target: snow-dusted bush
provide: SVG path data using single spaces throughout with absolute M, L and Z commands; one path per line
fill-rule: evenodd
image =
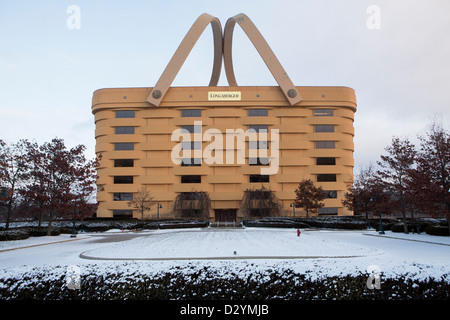
M 110 271 L 98 274 L 94 268 L 82 273 L 80 289 L 70 290 L 65 281 L 65 268 L 61 267 L 51 270 L 39 270 L 9 278 L 0 278 L 0 299 L 5 300 L 30 299 L 47 300 L 71 300 L 75 299 L 92 300 L 191 300 L 203 299 L 226 300 L 350 300 L 413 300 L 448 300 L 450 296 L 450 284 L 448 279 L 436 279 L 428 278 L 424 280 L 399 278 L 387 278 L 381 275 L 382 282 L 380 289 L 368 289 L 367 284 L 368 274 L 333 276 L 319 278 L 297 273 L 289 269 L 281 271 L 268 269 L 245 274 L 223 274 L 207 268 L 192 268 L 192 266 L 185 266 L 154 274 L 146 274 L 135 271 L 128 273 Z

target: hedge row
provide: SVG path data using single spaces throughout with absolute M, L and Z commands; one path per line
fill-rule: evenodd
M 359 217 L 341 216 L 343 217 L 324 217 L 302 218 L 295 219 L 279 217 L 269 217 L 256 220 L 244 221 L 244 225 L 248 227 L 266 227 L 289 228 L 324 228 L 335 229 L 358 230 L 363 230 L 367 229 L 370 222 L 370 227 L 375 228 L 378 232 L 380 229 L 380 223 L 379 219 L 370 219 L 369 224 L 366 219 Z M 407 222 L 408 232 L 425 232 L 430 235 L 447 236 L 449 235 L 448 225 L 444 219 L 418 219 L 413 222 Z M 404 232 L 403 224 L 394 219 L 382 219 L 383 231 L 391 230 L 393 232 Z
M 278 217 L 268 217 L 257 220 L 244 221 L 244 225 L 250 227 L 272 227 L 287 228 L 291 227 L 298 228 L 324 228 L 339 229 L 362 230 L 367 229 L 367 221 L 358 217 L 324 217 L 302 218 L 295 218 L 297 219 Z
M 326 217 L 300 218 L 296 219 L 279 217 L 271 217 L 254 220 L 244 221 L 244 225 L 248 227 L 265 227 L 288 228 L 321 228 L 355 230 L 364 230 L 368 228 L 368 223 L 366 219 L 359 217 L 347 217 Z M 114 220 L 110 219 L 98 219 L 80 222 L 76 222 L 76 231 L 95 232 L 104 232 L 113 229 L 156 229 L 158 226 L 156 221 L 144 221 L 136 219 L 122 220 Z M 418 219 L 407 224 L 409 232 L 425 232 L 430 235 L 449 236 L 448 226 L 445 220 L 433 219 Z M 0 230 L 0 241 L 25 239 L 31 236 L 43 236 L 47 234 L 47 228 L 26 227 L 7 230 Z M 209 225 L 208 221 L 180 220 L 173 220 L 169 221 L 161 221 L 159 225 L 160 229 L 185 228 L 197 228 L 206 227 Z M 72 221 L 58 221 L 53 223 L 54 227 L 51 235 L 57 235 L 61 233 L 72 233 Z M 383 230 L 390 230 L 393 232 L 404 232 L 403 224 L 391 219 L 382 219 Z M 370 226 L 380 230 L 380 225 L 378 219 L 370 219 Z
M 47 235 L 47 227 L 25 227 L 23 228 L 17 228 L 5 230 L 0 230 L 0 241 L 19 240 L 26 239 L 30 237 L 45 236 Z M 51 231 L 51 236 L 55 236 L 60 235 L 62 230 L 53 228 Z M 64 232 L 67 233 L 69 232 Z
M 104 221 L 100 220 L 77 222 L 76 223 L 75 229 L 77 233 L 81 231 L 88 232 L 104 232 L 113 229 L 125 229 L 129 230 L 138 229 L 158 229 L 158 222 L 134 220 L 132 220 L 114 220 Z M 37 236 L 47 236 L 47 226 L 44 227 L 19 227 L 6 230 L 0 230 L 0 241 L 17 240 L 21 240 Z M 207 221 L 200 222 L 196 221 L 178 220 L 174 220 L 172 221 L 162 221 L 159 226 L 162 229 L 180 228 L 207 227 L 208 223 Z M 72 226 L 73 222 L 67 221 L 53 222 L 53 226 L 51 233 L 52 236 L 63 234 L 71 234 L 73 231 Z
M 426 234 L 440 236 L 449 236 L 449 229 L 448 225 L 444 222 L 439 222 L 441 223 L 422 221 L 418 221 L 414 223 L 412 222 L 407 223 L 407 228 L 408 232 L 416 233 L 420 233 L 425 232 Z M 390 230 L 393 232 L 404 232 L 404 223 L 398 223 L 393 225 L 392 225 Z
M 244 300 L 265 300 L 269 299 L 294 300 L 401 300 L 431 300 L 435 299 L 446 300 L 450 299 L 450 283 L 445 279 L 416 280 L 400 278 L 385 278 L 381 275 L 381 287 L 377 289 L 368 289 L 367 284 L 368 274 L 326 277 L 319 279 L 309 279 L 303 274 L 294 273 L 292 270 L 256 272 L 244 277 L 237 275 L 230 277 L 223 277 L 205 268 L 189 274 L 182 272 L 172 273 L 168 272 L 154 276 L 139 274 L 99 274 L 92 273 L 81 277 L 80 289 L 67 289 L 65 276 L 50 280 L 44 274 L 14 278 L 3 279 L 0 288 L 0 299 L 9 300 L 25 299 L 54 300 L 183 300 L 209 299 Z

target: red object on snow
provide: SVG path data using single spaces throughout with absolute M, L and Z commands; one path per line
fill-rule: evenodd
M 300 236 L 301 233 L 299 229 L 297 231 L 297 236 Z

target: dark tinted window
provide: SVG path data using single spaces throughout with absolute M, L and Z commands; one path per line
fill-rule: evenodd
M 328 207 L 326 208 L 319 208 L 318 210 L 318 214 L 321 215 L 337 215 L 338 213 L 338 208 L 332 207 Z
M 322 124 L 320 125 L 314 125 L 314 131 L 317 132 L 334 132 L 334 125 L 330 125 Z
M 328 190 L 330 191 L 325 191 L 325 198 L 328 199 L 336 199 L 337 197 L 337 191 L 333 190 Z
M 333 141 L 316 141 L 315 144 L 316 149 L 334 149 L 335 147 L 335 142 Z
M 115 150 L 119 151 L 128 150 L 134 150 L 134 143 L 115 143 Z
M 114 176 L 114 184 L 133 184 L 133 176 Z
M 181 159 L 181 166 L 201 166 L 202 159 L 200 158 L 183 158 L 185 159 Z
M 135 118 L 135 111 L 133 110 L 123 110 L 119 111 L 116 111 L 116 118 Z
M 132 159 L 115 159 L 114 162 L 114 167 L 133 167 L 134 165 L 134 160 Z
M 113 196 L 113 200 L 116 201 L 129 201 L 133 200 L 133 193 L 114 193 Z
M 268 109 L 249 109 L 248 112 L 248 116 L 268 116 Z
M 184 109 L 186 110 L 182 110 L 182 117 L 201 117 L 201 109 Z
M 182 128 L 183 129 L 189 132 L 190 133 L 201 133 L 201 126 L 187 125 L 183 125 Z
M 318 157 L 320 158 L 316 158 L 316 165 L 336 165 L 336 159 L 333 157 Z
M 265 165 L 265 166 L 269 165 L 269 158 L 267 157 L 263 157 L 259 158 L 249 158 L 249 164 L 250 166 L 254 166 Z
M 317 177 L 317 181 L 320 182 L 336 182 L 336 174 L 318 174 Z
M 255 190 L 254 192 L 250 191 L 249 196 L 250 199 L 253 200 L 266 200 L 270 199 L 272 195 L 272 191 L 267 191 Z
M 181 183 L 201 183 L 201 176 L 199 175 L 184 175 L 186 176 L 181 176 Z
M 132 126 L 118 126 L 120 127 L 115 127 L 115 134 L 134 134 L 135 132 L 135 128 Z
M 257 133 L 262 132 L 266 132 L 267 134 L 268 130 L 268 125 L 248 125 L 248 129 L 252 129 L 256 131 Z
M 131 218 L 133 214 L 132 210 L 122 209 L 116 209 L 114 210 L 113 211 L 113 217 L 116 218 L 123 218 L 128 217 L 126 218 Z
M 249 178 L 250 183 L 263 182 L 269 182 L 269 175 L 250 175 Z

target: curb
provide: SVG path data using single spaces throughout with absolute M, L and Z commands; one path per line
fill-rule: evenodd
M 52 242 L 38 244 L 26 246 L 20 247 L 11 248 L 7 249 L 0 250 L 0 253 L 10 251 L 35 247 L 48 245 L 62 243 L 74 241 L 87 239 L 91 237 L 87 237 L 85 238 L 81 238 L 65 240 Z
M 371 234 L 367 234 L 363 233 L 363 235 L 367 236 L 371 236 L 376 237 L 393 239 L 400 240 L 410 241 L 415 242 L 419 242 L 431 244 L 441 245 L 446 246 L 450 246 L 450 244 L 441 243 L 437 242 L 428 241 L 424 240 L 410 239 L 396 237 L 383 235 Z

